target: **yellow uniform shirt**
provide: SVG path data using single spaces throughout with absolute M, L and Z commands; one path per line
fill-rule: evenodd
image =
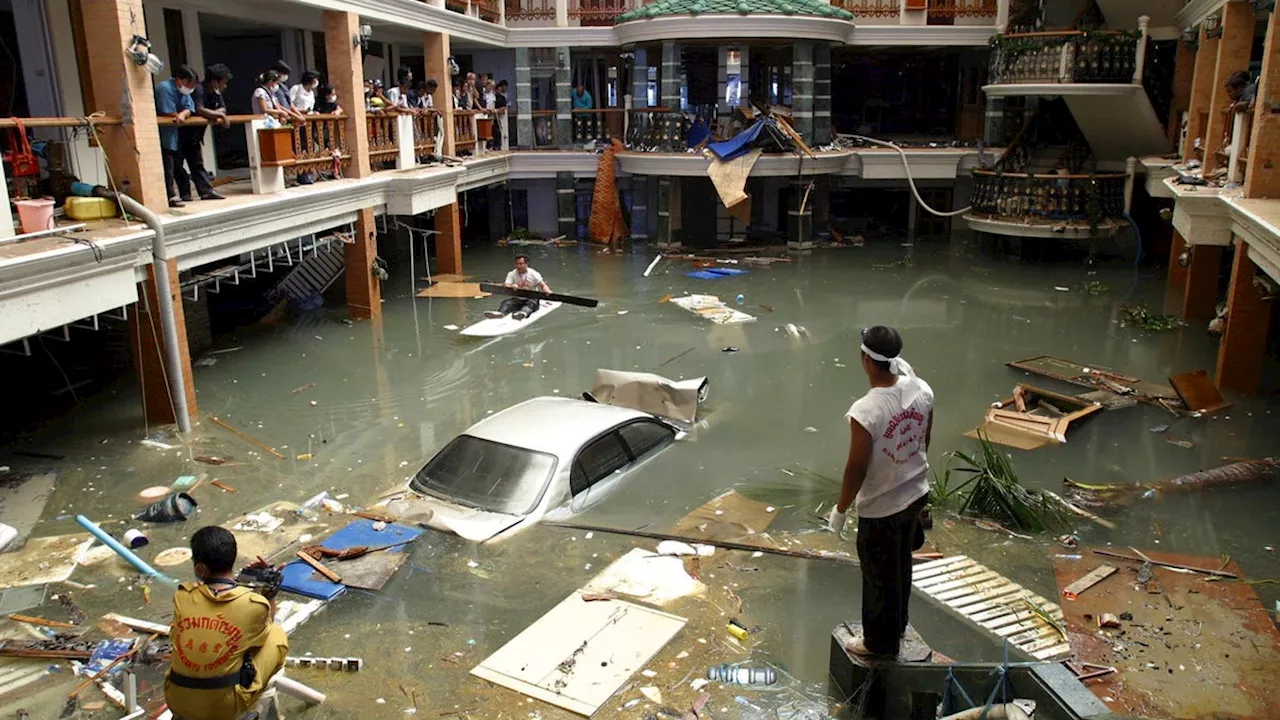
M 248 689 L 238 685 L 219 689 L 195 689 L 179 687 L 166 678 L 165 693 L 170 709 L 184 720 L 230 720 L 252 706 L 270 678 L 281 666 L 287 653 L 287 638 L 280 627 L 270 623 L 270 603 L 262 596 L 242 587 L 229 587 L 216 594 L 206 584 L 184 583 L 174 595 L 174 616 L 171 628 L 172 652 L 171 671 L 196 679 L 216 678 L 238 673 L 248 652 L 257 671 L 253 684 Z

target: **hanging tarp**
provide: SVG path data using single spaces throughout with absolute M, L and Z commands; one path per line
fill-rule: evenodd
M 748 152 L 764 128 L 766 120 L 762 118 L 731 139 L 719 142 L 709 143 L 706 148 L 722 161 L 729 161 Z
M 713 155 L 709 155 L 711 162 L 707 171 L 721 200 L 732 216 L 745 224 L 749 224 L 751 215 L 751 196 L 744 190 L 747 179 L 750 175 L 752 169 L 762 153 L 761 149 L 754 149 L 727 161 L 718 159 Z
M 617 138 L 613 138 L 610 145 L 604 150 L 599 159 L 588 229 L 590 238 L 596 242 L 611 244 L 626 237 L 627 230 L 616 185 L 616 154 L 625 148 Z

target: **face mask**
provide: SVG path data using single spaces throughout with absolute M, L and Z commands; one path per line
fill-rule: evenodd
M 337 99 L 336 95 L 332 95 L 327 98 L 328 103 L 336 103 Z
M 194 91 L 194 87 L 185 87 L 179 86 L 178 90 L 182 95 L 187 96 L 191 95 Z
M 283 83 L 287 83 L 289 76 L 287 75 L 282 75 L 280 78 L 280 82 Z

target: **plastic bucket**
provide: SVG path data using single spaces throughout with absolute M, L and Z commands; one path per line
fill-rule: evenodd
M 23 233 L 32 233 L 52 229 L 54 225 L 53 221 L 54 201 L 50 199 L 28 199 L 15 201 Z

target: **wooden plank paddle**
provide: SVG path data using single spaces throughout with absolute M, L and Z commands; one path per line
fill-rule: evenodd
M 487 283 L 479 283 L 480 290 L 491 293 L 538 300 L 545 300 L 556 301 L 573 305 L 591 308 L 598 307 L 599 301 L 595 299 L 554 293 L 544 293 L 537 291 L 510 288 L 503 285 Z

